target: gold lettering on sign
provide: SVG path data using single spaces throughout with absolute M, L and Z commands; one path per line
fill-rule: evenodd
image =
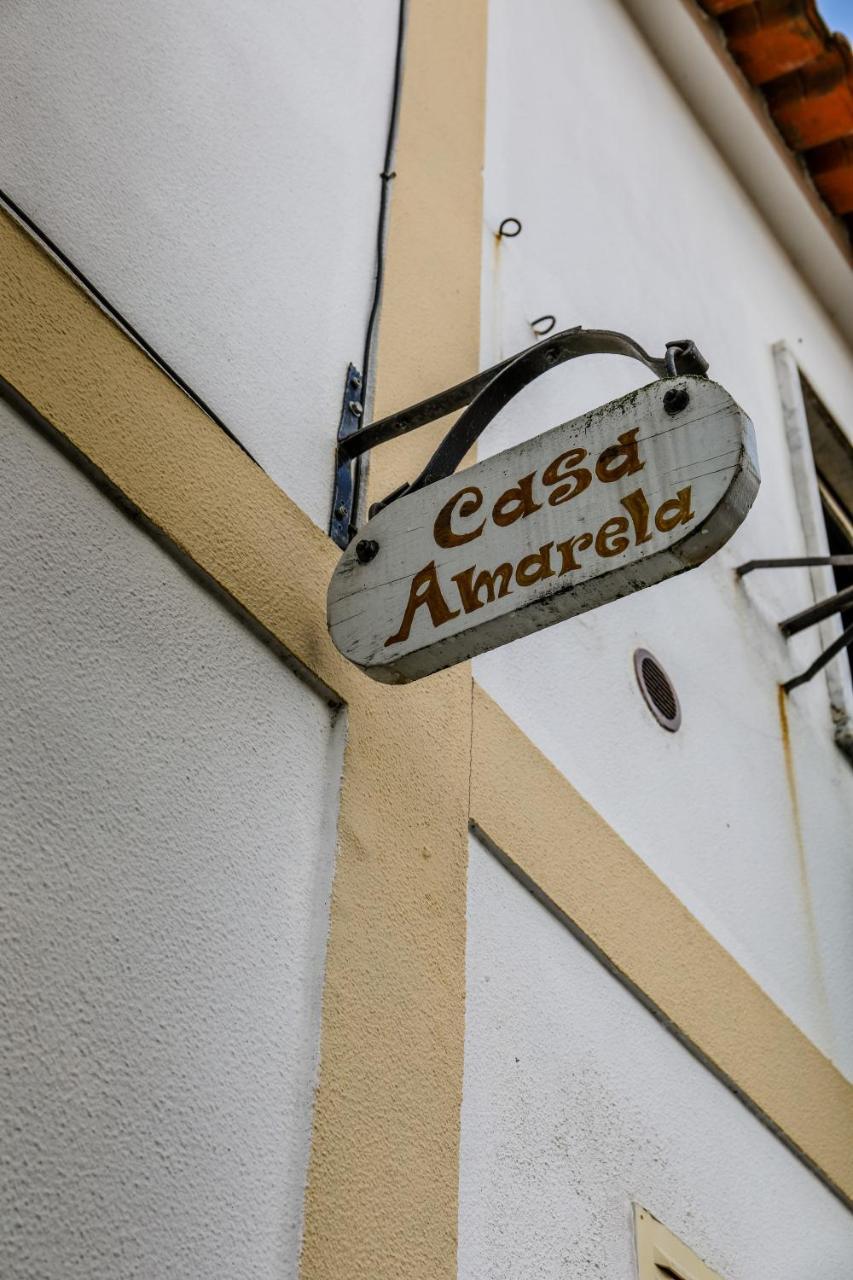
M 579 552 L 590 547 L 594 541 L 591 533 L 585 532 L 557 544 L 556 549 L 561 555 L 562 559 L 560 574 L 564 574 L 581 567 L 575 556 L 575 547 Z
M 495 584 L 496 579 L 500 579 L 500 585 L 497 591 L 497 598 L 502 598 L 511 593 L 510 584 L 513 573 L 512 565 L 504 562 L 492 572 L 483 569 L 474 580 L 475 565 L 453 576 L 453 580 L 457 585 L 462 605 L 466 615 L 482 607 L 486 603 L 491 603 L 496 599 Z M 485 601 L 480 598 L 481 591 L 485 591 L 486 597 Z
M 636 489 L 621 499 L 621 505 L 629 512 L 634 528 L 635 546 L 651 540 L 652 534 L 648 531 L 649 521 L 649 506 L 642 489 Z
M 622 535 L 629 529 L 629 523 L 626 517 L 618 516 L 607 520 L 599 529 L 595 539 L 595 550 L 601 557 L 608 558 L 622 553 L 630 546 L 630 540 Z
M 605 449 L 601 454 L 596 464 L 596 475 L 602 482 L 611 482 L 636 472 L 644 468 L 645 464 L 639 457 L 637 439 L 639 428 L 635 428 L 630 431 L 620 434 L 617 438 L 617 443 Z
M 636 488 L 618 501 L 628 515 L 614 515 L 602 522 L 595 533 L 584 529 L 560 542 L 546 542 L 534 552 L 523 555 L 515 565 L 508 560 L 491 570 L 472 565 L 452 575 L 461 608 L 451 608 L 442 590 L 434 560 L 413 576 L 399 631 L 384 642 L 386 647 L 407 641 L 418 610 L 424 607 L 435 630 L 463 613 L 471 614 L 512 594 L 512 583 L 523 589 L 553 577 L 566 575 L 581 569 L 580 553 L 591 550 L 605 561 L 652 540 L 655 529 L 664 534 L 696 518 L 691 503 L 691 486 L 685 486 L 658 507 L 652 524 L 649 503 L 641 487 Z M 578 447 L 563 451 L 541 470 L 541 483 L 549 492 L 546 499 L 551 507 L 560 507 L 586 490 L 594 477 L 606 484 L 641 471 L 646 463 L 639 457 L 638 427 L 622 433 L 600 453 L 594 467 L 580 465 L 589 456 L 586 449 Z M 459 525 L 480 513 L 484 502 L 483 490 L 471 484 L 458 490 L 437 513 L 433 528 L 435 543 L 448 550 L 482 537 L 487 519 L 467 529 Z M 519 479 L 496 499 L 491 512 L 492 521 L 501 528 L 510 526 L 543 508 L 534 489 L 536 471 Z M 553 567 L 552 550 L 560 557 L 559 568 Z
M 540 547 L 537 552 L 526 556 L 521 559 L 516 569 L 515 579 L 518 585 L 527 586 L 554 575 L 554 571 L 550 563 L 550 551 L 554 542 L 550 542 Z
M 480 536 L 485 526 L 485 520 L 476 528 L 467 532 L 455 532 L 451 526 L 451 520 L 458 504 L 459 517 L 465 518 L 475 514 L 482 505 L 483 496 L 481 490 L 473 486 L 469 486 L 456 493 L 442 508 L 435 520 L 434 529 L 434 539 L 439 546 L 447 548 L 463 544 Z
M 532 484 L 536 473 L 532 473 L 518 481 L 516 486 L 508 490 L 497 499 L 492 512 L 494 523 L 502 527 L 510 525 L 519 519 L 523 518 L 540 509 L 542 504 L 534 501 L 532 494 Z
M 691 508 L 691 485 L 676 492 L 676 498 L 664 502 L 659 508 L 655 517 L 656 527 L 662 532 L 669 532 L 679 524 L 686 524 L 695 516 Z
M 424 605 L 428 610 L 433 626 L 437 627 L 459 615 L 460 610 L 451 610 L 442 593 L 437 575 L 435 562 L 432 561 L 415 575 L 412 580 L 407 604 L 399 631 L 385 641 L 385 647 L 405 641 L 409 635 L 417 609 Z
M 550 495 L 548 500 L 550 505 L 554 506 L 564 503 L 584 491 L 591 482 L 592 474 L 588 468 L 579 467 L 579 463 L 587 456 L 587 450 L 580 448 L 574 448 L 560 455 L 545 468 L 542 475 L 542 481 L 546 486 L 559 485 Z M 565 484 L 559 484 L 560 481 L 570 481 Z

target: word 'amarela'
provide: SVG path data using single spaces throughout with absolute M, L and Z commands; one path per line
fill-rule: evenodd
M 578 557 L 586 551 L 606 560 L 653 539 L 655 530 L 665 534 L 695 518 L 691 505 L 691 485 L 686 485 L 652 511 L 643 489 L 639 486 L 618 501 L 625 514 L 613 514 L 594 532 L 585 530 L 559 541 L 549 541 L 514 564 L 507 560 L 493 568 L 479 568 L 476 563 L 451 576 L 455 589 L 440 584 L 435 559 L 413 575 L 403 616 L 398 630 L 384 641 L 386 647 L 407 641 L 418 610 L 424 609 L 435 629 L 464 613 L 468 614 L 509 595 L 517 588 L 528 588 L 550 577 L 566 575 L 581 567 Z M 458 490 L 440 510 L 433 525 L 433 539 L 439 548 L 451 548 L 475 541 L 482 535 L 489 518 L 497 527 L 507 527 L 548 505 L 559 508 L 585 491 L 595 479 L 605 485 L 642 471 L 646 463 L 640 458 L 637 440 L 638 428 L 620 434 L 615 442 L 602 451 L 593 467 L 581 465 L 588 459 L 588 451 L 577 446 L 558 455 L 539 472 L 528 473 L 498 497 L 487 516 L 483 511 L 483 492 L 472 484 Z

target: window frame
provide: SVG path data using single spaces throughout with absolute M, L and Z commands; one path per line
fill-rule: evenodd
M 779 341 L 772 347 L 797 505 L 803 530 L 806 556 L 828 556 L 830 552 L 802 382 L 805 376 L 787 342 Z M 827 664 L 824 671 L 836 743 L 853 763 L 853 682 L 846 653 L 841 652 Z M 837 594 L 837 587 L 831 565 L 809 567 L 815 603 Z M 817 625 L 822 650 L 828 648 L 843 631 L 840 615 L 834 614 Z M 810 388 L 814 382 L 808 378 Z

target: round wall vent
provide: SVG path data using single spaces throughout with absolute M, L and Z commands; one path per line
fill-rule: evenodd
M 656 658 L 646 649 L 637 649 L 634 654 L 634 667 L 637 680 L 645 701 L 655 719 L 665 729 L 671 732 L 677 731 L 681 724 L 681 710 L 677 694 L 669 678 Z

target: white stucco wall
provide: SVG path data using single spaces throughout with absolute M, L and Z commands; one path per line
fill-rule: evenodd
M 143 4 L 9 0 L 0 13 L 5 72 L 0 95 L 0 184 L 47 232 L 226 423 L 271 475 L 323 528 L 328 525 L 335 435 L 348 361 L 360 364 L 373 278 L 376 224 L 396 38 L 397 0 L 355 6 L 342 0 L 315 0 L 310 4 L 206 0 L 148 0 Z
M 8 1280 L 115 1280 L 119 1277 L 270 1280 L 296 1276 L 316 1058 L 343 728 L 323 703 L 32 428 L 0 401 L 0 653 L 5 731 L 0 742 L 0 848 L 4 974 L 0 1011 L 0 1273 Z
M 535 0 L 525 6 L 493 0 L 490 7 L 483 297 L 483 364 L 531 344 L 530 319 L 553 312 L 561 329 L 576 324 L 625 331 L 659 355 L 668 339 L 691 336 L 711 362 L 711 375 L 726 386 L 755 421 L 763 481 L 755 507 L 730 545 L 700 570 L 476 660 L 475 677 L 800 1026 L 848 1073 L 853 1073 L 853 770 L 833 742 L 826 682 L 818 678 L 787 701 L 797 796 L 787 785 L 777 685 L 808 665 L 820 646 L 815 632 L 783 642 L 776 623 L 812 602 L 808 572 L 757 573 L 738 586 L 733 568 L 751 557 L 805 554 L 772 359 L 772 343 L 785 338 L 826 403 L 853 437 L 853 364 L 850 353 L 677 93 L 617 0 Z M 482 453 L 497 451 L 649 380 L 641 365 L 601 356 L 562 367 L 520 396 L 482 438 Z M 659 657 L 679 692 L 685 721 L 678 735 L 665 734 L 650 717 L 634 681 L 631 653 L 642 645 Z M 523 221 L 522 235 L 496 244 L 492 231 L 510 214 Z
M 635 1275 L 631 1201 L 644 1205 L 726 1280 L 797 1280 L 818 1270 L 823 1280 L 847 1280 L 853 1255 L 853 1218 L 837 1199 L 720 1083 L 677 1042 L 490 853 L 472 839 L 469 869 L 467 1015 L 461 1150 L 459 1280 L 579 1279 L 622 1280 Z

